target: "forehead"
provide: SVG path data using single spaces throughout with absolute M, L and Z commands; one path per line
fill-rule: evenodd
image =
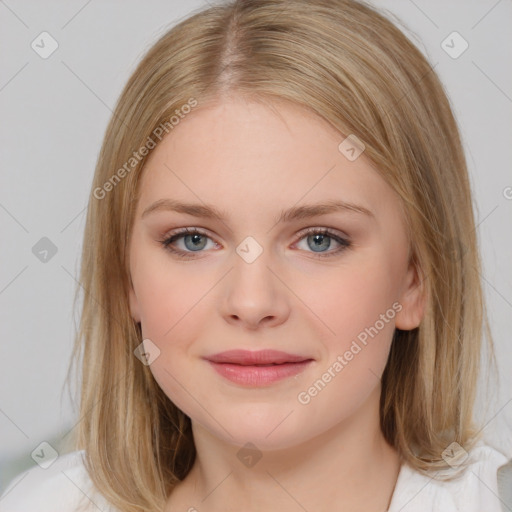
M 324 120 L 306 109 L 288 102 L 275 102 L 270 105 L 245 101 L 239 98 L 201 106 L 178 124 L 153 151 L 145 167 L 140 192 L 139 214 L 151 202 L 166 198 L 212 204 L 225 211 L 239 215 L 248 214 L 262 214 L 266 211 L 281 209 L 285 206 L 329 200 L 343 200 L 361 205 L 369 210 L 385 206 L 387 198 L 393 203 L 394 193 L 363 155 L 351 162 L 338 148 L 345 137 Z

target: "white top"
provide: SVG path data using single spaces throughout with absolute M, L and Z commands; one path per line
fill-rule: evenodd
M 500 452 L 489 446 L 481 444 L 470 453 L 470 464 L 457 480 L 442 481 L 427 477 L 404 464 L 400 470 L 388 512 L 504 512 L 508 508 L 500 503 L 497 473 L 498 468 L 507 463 L 507 458 Z M 80 510 L 84 512 L 119 512 L 108 504 L 94 489 L 83 464 L 83 450 L 62 455 L 46 469 L 37 466 L 22 473 L 11 482 L 0 498 L 0 512 L 76 512 Z M 512 490 L 512 482 L 508 480 L 507 488 Z

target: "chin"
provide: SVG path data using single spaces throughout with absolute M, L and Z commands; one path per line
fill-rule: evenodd
M 297 407 L 286 407 L 281 406 L 263 407 L 260 403 L 251 407 L 240 407 L 235 410 L 223 412 L 211 410 L 213 417 L 219 422 L 213 421 L 211 417 L 198 418 L 197 422 L 212 435 L 233 446 L 244 447 L 250 442 L 262 451 L 278 450 L 290 448 L 305 441 L 307 418 L 299 418 Z M 195 421 L 192 415 L 193 424 Z

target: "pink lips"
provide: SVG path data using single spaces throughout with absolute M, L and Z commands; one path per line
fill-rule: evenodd
M 248 386 L 263 386 L 268 385 L 280 380 L 297 374 L 303 371 L 314 359 L 298 355 L 272 350 L 249 351 L 245 350 L 232 350 L 205 357 L 216 371 L 225 378 L 235 383 Z

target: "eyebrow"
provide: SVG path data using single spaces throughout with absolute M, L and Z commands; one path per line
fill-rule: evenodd
M 352 212 L 362 214 L 369 217 L 375 218 L 374 212 L 360 205 L 348 202 L 337 200 L 333 200 L 315 204 L 295 206 L 281 212 L 275 223 L 289 222 L 337 212 Z M 182 213 L 201 218 L 215 219 L 225 223 L 227 214 L 211 205 L 203 204 L 186 203 L 169 199 L 162 199 L 153 203 L 145 209 L 141 215 L 142 219 L 151 213 L 159 211 L 171 211 Z

